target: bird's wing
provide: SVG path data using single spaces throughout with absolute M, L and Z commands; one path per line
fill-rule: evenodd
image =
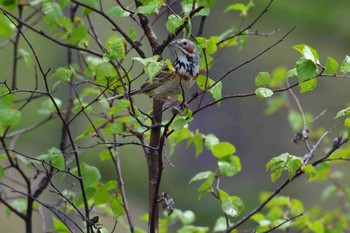
M 175 73 L 173 72 L 166 71 L 162 71 L 160 74 L 153 78 L 152 84 L 147 82 L 140 86 L 141 92 L 147 92 L 160 86 L 164 83 L 168 81 L 174 77 Z

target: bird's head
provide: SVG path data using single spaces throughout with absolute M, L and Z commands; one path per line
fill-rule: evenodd
M 191 41 L 187 39 L 179 39 L 170 43 L 169 46 L 174 50 L 176 58 L 178 58 L 182 60 L 186 58 L 188 59 L 186 60 L 191 60 L 194 62 L 199 63 L 199 59 L 200 59 L 198 50 L 195 44 Z

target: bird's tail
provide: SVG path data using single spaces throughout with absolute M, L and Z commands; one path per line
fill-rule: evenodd
M 136 94 L 140 93 L 141 89 L 132 89 L 134 90 L 130 90 L 129 92 L 126 92 L 122 94 L 111 97 L 110 97 L 106 100 L 111 101 L 116 99 L 120 99 L 127 98 Z

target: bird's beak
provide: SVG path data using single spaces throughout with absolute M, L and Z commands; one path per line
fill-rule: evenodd
M 178 45 L 177 41 L 172 41 L 174 42 L 169 43 L 169 47 L 178 47 Z

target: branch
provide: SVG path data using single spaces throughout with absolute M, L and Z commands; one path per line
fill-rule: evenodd
M 253 25 L 255 25 L 264 14 L 267 13 L 268 10 L 274 0 L 270 0 L 269 2 L 263 11 L 247 26 L 243 29 L 237 33 L 233 35 L 223 39 L 216 44 L 219 45 L 222 43 L 235 37 L 241 35 L 246 31 L 250 29 Z
M 71 0 L 71 2 L 73 2 L 79 5 L 89 9 L 95 12 L 103 17 L 111 23 L 114 27 L 126 40 L 136 51 L 140 56 L 140 57 L 144 58 L 146 57 L 144 53 L 134 42 L 122 29 L 122 28 L 117 25 L 110 17 L 101 10 L 96 9 L 86 4 L 75 0 Z
M 0 7 L 0 10 L 7 16 L 11 16 L 23 25 L 31 30 L 36 33 L 46 38 L 55 43 L 64 47 L 71 48 L 80 51 L 86 52 L 93 55 L 100 57 L 101 57 L 104 55 L 92 50 L 86 48 L 80 47 L 62 42 L 48 35 L 42 31 L 37 29 L 36 29 L 29 24 L 22 20 L 17 17 L 2 7 Z
M 257 207 L 250 212 L 239 220 L 234 224 L 227 229 L 224 233 L 228 233 L 242 224 L 248 220 L 256 213 L 260 211 L 277 195 L 290 183 L 300 176 L 305 173 L 303 170 L 299 169 L 296 173 L 292 178 L 287 180 L 278 187 L 274 192 L 270 194 L 271 195 Z M 348 142 L 348 138 L 340 140 L 339 139 L 338 143 L 334 144 L 332 148 L 321 158 L 313 163 L 311 165 L 316 166 L 321 163 L 326 161 L 331 154 L 332 154 L 339 148 L 343 145 Z

